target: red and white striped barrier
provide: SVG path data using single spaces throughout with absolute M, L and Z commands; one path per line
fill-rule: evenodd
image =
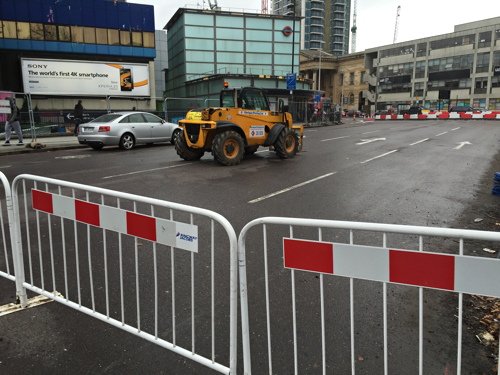
M 32 201 L 33 209 L 83 223 L 148 240 L 162 244 L 194 252 L 198 252 L 198 226 L 168 220 L 145 215 L 108 206 L 101 205 L 80 200 L 69 197 L 32 189 Z
M 484 112 L 450 112 L 444 111 L 442 112 L 431 112 L 423 114 L 401 115 L 376 115 L 375 118 L 377 120 L 399 120 L 410 119 L 414 120 L 435 119 L 479 119 L 500 120 L 500 111 Z
M 289 268 L 381 282 L 402 284 L 496 297 L 500 297 L 500 260 L 485 258 L 393 249 L 376 247 L 309 241 L 286 238 L 283 243 L 285 268 Z

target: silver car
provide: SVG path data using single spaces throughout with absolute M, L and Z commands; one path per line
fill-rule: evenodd
M 176 139 L 183 129 L 176 124 L 170 123 L 150 113 L 133 111 L 135 112 L 122 112 L 110 113 L 99 117 L 87 123 L 80 124 L 78 131 L 78 140 L 80 144 L 84 144 L 89 146 L 96 150 L 101 150 L 104 146 L 117 145 L 122 149 L 127 150 L 131 149 L 137 144 L 149 144 L 157 142 L 170 142 L 174 145 Z

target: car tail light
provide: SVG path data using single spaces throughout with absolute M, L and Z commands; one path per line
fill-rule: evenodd
M 98 130 L 98 132 L 109 132 L 110 130 L 110 126 L 100 126 Z

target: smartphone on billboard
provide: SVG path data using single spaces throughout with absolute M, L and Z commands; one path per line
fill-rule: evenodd
M 132 70 L 129 68 L 124 67 L 120 69 L 120 81 L 121 91 L 132 91 L 134 87 L 133 84 Z

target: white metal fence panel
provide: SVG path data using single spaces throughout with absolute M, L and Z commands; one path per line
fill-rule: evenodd
M 463 293 L 500 297 L 500 259 L 463 255 L 500 242 L 500 233 L 468 230 L 291 218 L 266 217 L 253 220 L 244 227 L 238 239 L 244 366 L 244 374 L 285 373 L 389 374 L 476 373 L 480 359 L 472 357 L 464 350 Z M 449 312 L 450 300 L 458 305 Z
M 11 219 L 12 213 L 12 202 L 10 185 L 5 175 L 0 171 L 0 178 L 2 191 L 1 194 L 2 199 L 0 199 L 0 224 L 2 247 L 2 255 L 0 258 L 0 276 L 1 276 L 13 281 L 15 280 L 14 262 L 11 244 L 11 236 L 10 229 L 12 221 Z
M 237 305 L 237 237 L 232 227 L 225 218 L 214 212 L 198 208 L 85 185 L 31 175 L 20 175 L 13 181 L 12 190 L 15 220 L 19 237 L 16 249 L 24 261 L 20 276 L 26 289 L 43 295 L 175 352 L 222 373 L 236 373 Z

